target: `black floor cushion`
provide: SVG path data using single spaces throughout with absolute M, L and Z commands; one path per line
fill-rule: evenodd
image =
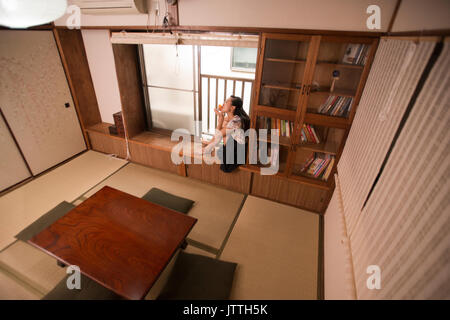
M 34 236 L 42 231 L 66 214 L 72 209 L 76 207 L 73 204 L 63 201 L 54 208 L 49 211 L 20 232 L 20 233 L 15 236 L 18 239 L 26 242 Z
M 44 300 L 119 300 L 123 299 L 112 291 L 102 286 L 96 282 L 85 276 L 81 275 L 80 285 L 82 289 L 67 289 L 67 279 L 69 276 L 66 277 L 58 283 L 56 287 L 41 299 Z
M 194 201 L 171 194 L 157 188 L 153 188 L 142 197 L 142 198 L 146 200 L 168 208 L 179 212 L 187 214 L 193 205 Z
M 235 269 L 237 265 L 236 263 L 228 262 L 196 254 L 191 254 L 181 251 L 178 256 L 172 271 L 166 284 L 157 300 L 224 300 L 229 298 L 234 276 Z

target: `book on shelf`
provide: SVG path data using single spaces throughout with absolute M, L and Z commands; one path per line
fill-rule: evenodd
M 325 101 L 318 109 L 318 113 L 332 116 L 347 117 L 352 106 L 353 98 L 351 97 L 347 97 L 332 95 L 330 95 Z
M 291 133 L 292 131 L 293 133 L 293 122 L 291 121 L 280 119 L 274 119 L 267 117 L 259 117 L 257 121 L 259 130 L 260 129 L 267 129 L 268 131 L 268 135 L 272 134 L 271 133 L 271 130 L 278 129 L 278 134 L 279 136 L 290 137 Z
M 322 180 L 327 181 L 328 178 L 332 170 L 335 160 L 334 156 L 333 158 L 332 156 L 331 160 L 322 177 Z
M 271 147 L 270 162 L 271 166 L 272 164 L 277 162 L 278 160 L 279 152 L 279 148 L 274 148 L 273 151 Z
M 346 64 L 359 65 L 364 65 L 366 61 L 367 52 L 368 52 L 369 45 L 365 44 L 359 44 L 349 43 L 346 48 L 345 53 L 342 59 L 342 63 Z
M 311 157 L 307 159 L 299 171 L 304 173 L 308 176 L 326 181 L 328 178 L 332 170 L 335 161 L 335 157 L 331 155 L 327 154 L 322 155 L 318 153 L 313 153 Z
M 320 140 L 315 130 L 313 125 L 305 124 L 303 124 L 303 126 L 301 130 L 301 136 L 300 134 L 301 140 L 301 142 L 308 143 L 313 143 L 317 144 L 320 143 Z

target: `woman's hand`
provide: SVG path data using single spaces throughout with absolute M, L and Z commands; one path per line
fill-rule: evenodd
M 214 108 L 214 111 L 219 118 L 223 118 L 224 116 L 223 112 L 221 112 L 221 111 L 216 108 L 218 107 Z

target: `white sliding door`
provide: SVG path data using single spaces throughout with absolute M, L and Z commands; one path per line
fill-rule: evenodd
M 381 166 L 420 77 L 427 63 L 436 44 L 435 40 L 423 41 L 417 44 L 411 40 L 402 40 L 381 38 L 379 45 L 356 115 L 343 152 L 337 168 L 341 184 L 344 210 L 349 236 L 353 233 L 361 212 L 362 208 Z
M 0 107 L 16 139 L 34 176 L 53 166 L 86 149 L 78 119 L 53 35 L 51 31 L 32 31 L 0 30 Z
M 1 191 L 22 181 L 31 176 L 30 172 L 29 172 L 17 146 L 14 141 L 12 136 L 9 131 L 2 117 L 0 115 L 0 148 L 1 152 L 0 163 L 0 191 Z
M 450 299 L 450 196 L 450 90 L 450 41 L 447 40 L 415 103 L 392 151 L 381 176 L 359 219 L 351 240 L 358 299 Z M 366 269 L 368 265 L 378 265 L 381 272 L 381 290 L 369 290 L 366 285 L 368 275 Z

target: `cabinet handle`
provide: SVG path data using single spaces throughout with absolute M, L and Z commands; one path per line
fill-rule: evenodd
M 302 88 L 302 95 L 303 95 L 305 91 L 305 86 L 307 85 L 303 85 Z
M 308 85 L 307 88 L 307 95 L 310 95 L 310 93 L 312 85 Z
M 65 103 L 65 108 L 69 108 L 70 106 L 70 104 L 69 103 Z

